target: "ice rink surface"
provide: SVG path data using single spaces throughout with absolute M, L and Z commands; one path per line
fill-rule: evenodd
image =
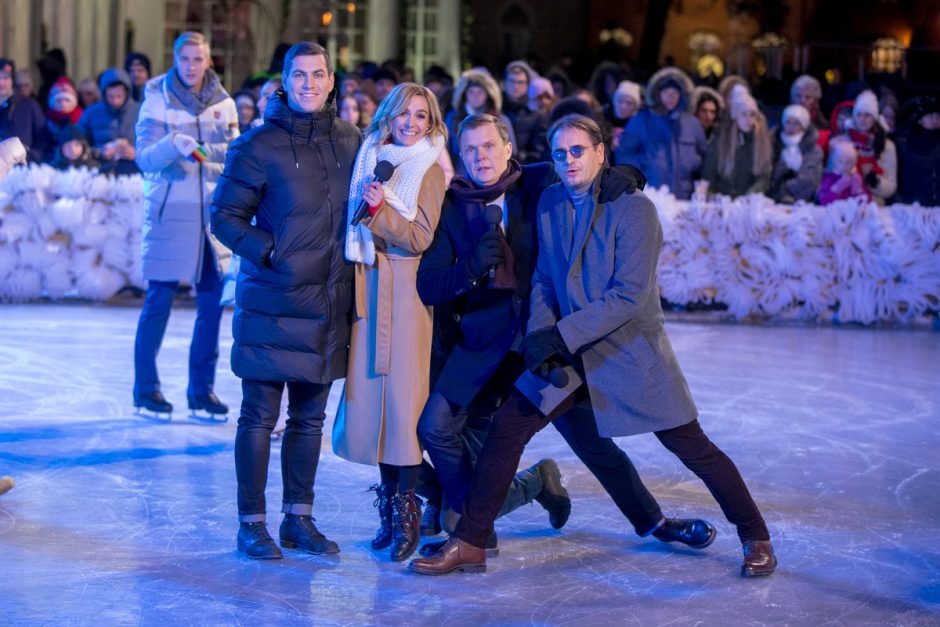
M 132 414 L 133 344 L 138 308 L 85 305 L 1 305 L 0 310 L 0 475 L 13 475 L 17 487 L 0 498 L 0 624 L 210 625 L 367 624 L 396 625 L 939 625 L 940 614 L 940 332 L 921 331 L 668 323 L 667 328 L 699 408 L 704 431 L 738 464 L 771 529 L 780 564 L 773 577 L 753 580 L 740 579 L 740 543 L 703 485 L 649 435 L 618 439 L 668 515 L 706 517 L 719 527 L 714 545 L 700 552 L 639 537 L 551 427 L 537 435 L 521 460 L 526 466 L 544 457 L 556 458 L 573 499 L 572 517 L 562 530 L 553 530 L 538 504 L 527 505 L 498 522 L 502 555 L 489 561 L 487 574 L 432 578 L 410 574 L 367 546 L 377 521 L 368 487 L 377 480 L 377 469 L 339 460 L 325 443 L 316 486 L 315 514 L 319 527 L 342 547 L 338 557 L 315 557 L 289 550 L 280 562 L 256 562 L 238 555 L 233 444 L 241 386 L 229 369 L 231 311 L 225 314 L 216 392 L 235 408 L 228 424 L 208 425 L 185 418 L 187 356 L 194 310 L 174 309 L 159 362 L 165 395 L 178 409 L 167 425 Z M 268 489 L 269 528 L 276 534 L 281 494 L 278 445 L 274 445 Z

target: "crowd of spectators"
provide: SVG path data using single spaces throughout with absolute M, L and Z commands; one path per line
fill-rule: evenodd
M 896 94 L 883 87 L 860 85 L 855 95 L 823 111 L 823 85 L 814 76 L 802 75 L 792 82 L 789 103 L 760 102 L 743 76 L 726 76 L 718 86 L 697 85 L 683 69 L 671 66 L 659 69 L 642 85 L 630 70 L 608 61 L 599 63 L 585 87 L 578 86 L 561 70 L 553 69 L 542 75 L 525 60 L 514 60 L 497 73 L 475 66 L 454 77 L 438 65 L 428 69 L 422 81 L 437 97 L 451 137 L 440 161 L 448 180 L 463 169 L 453 140 L 458 123 L 472 113 L 489 113 L 502 119 L 509 128 L 514 157 L 524 164 L 550 160 L 545 132 L 553 121 L 568 113 L 586 113 L 600 124 L 611 163 L 637 165 L 654 187 L 665 186 L 680 199 L 691 199 L 694 191 L 735 196 L 760 192 L 783 204 L 799 201 L 823 203 L 858 195 L 883 205 L 898 202 L 940 206 L 940 100 L 929 94 L 914 95 L 900 106 Z M 75 81 L 67 75 L 64 55 L 54 49 L 37 62 L 43 82 L 36 91 L 29 70 L 18 70 L 12 60 L 0 58 L 0 140 L 15 135 L 26 145 L 30 162 L 46 162 L 58 168 L 85 166 L 116 175 L 136 173 L 134 127 L 146 83 L 152 76 L 151 60 L 139 52 L 128 53 L 124 66 L 104 69 L 98 77 Z M 391 60 L 380 65 L 366 61 L 339 76 L 337 104 L 339 116 L 362 129 L 367 128 L 379 104 L 397 83 L 415 78 L 410 70 Z M 267 99 L 280 87 L 278 53 L 267 72 L 250 76 L 235 94 L 241 132 L 261 123 Z M 855 164 L 847 165 L 849 154 L 855 154 Z

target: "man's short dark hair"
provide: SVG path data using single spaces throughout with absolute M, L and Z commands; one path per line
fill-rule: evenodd
M 459 150 L 461 138 L 465 131 L 472 130 L 488 124 L 494 125 L 504 145 L 509 143 L 510 139 L 507 127 L 501 118 L 488 114 L 471 114 L 465 118 L 458 126 L 457 145 Z
M 331 59 L 327 50 L 318 43 L 310 41 L 301 41 L 291 46 L 285 55 L 282 74 L 284 83 L 286 83 L 292 68 L 293 60 L 299 56 L 314 56 L 323 55 L 329 76 L 334 73 Z
M 550 127 L 547 134 L 547 139 L 550 146 L 552 144 L 554 136 L 563 129 L 573 129 L 585 132 L 589 137 L 593 145 L 602 144 L 603 140 L 602 132 L 597 122 L 586 116 L 578 114 L 569 114 L 559 119 L 554 123 Z

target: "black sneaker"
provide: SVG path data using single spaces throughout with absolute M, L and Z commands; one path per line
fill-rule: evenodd
M 256 522 L 241 522 L 237 537 L 237 549 L 252 559 L 266 560 L 271 559 L 282 559 L 283 555 L 280 549 L 269 534 L 266 527 L 266 523 L 262 521 Z
M 336 543 L 326 538 L 315 526 L 312 516 L 304 515 L 286 514 L 281 524 L 279 532 L 281 546 L 289 549 L 299 549 L 317 555 L 339 553 L 340 549 Z

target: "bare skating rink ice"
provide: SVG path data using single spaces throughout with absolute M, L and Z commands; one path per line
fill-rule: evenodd
M 770 526 L 780 564 L 773 577 L 752 580 L 740 579 L 741 544 L 704 486 L 650 435 L 619 439 L 668 516 L 709 518 L 720 529 L 717 541 L 700 552 L 637 537 L 605 493 L 551 427 L 536 436 L 521 460 L 525 467 L 544 457 L 556 458 L 573 501 L 572 517 L 562 531 L 553 530 L 538 504 L 523 507 L 497 523 L 503 554 L 489 561 L 487 574 L 420 577 L 368 549 L 377 520 L 367 488 L 377 480 L 377 469 L 340 460 L 331 453 L 326 436 L 316 486 L 315 514 L 319 527 L 342 547 L 338 557 L 316 557 L 289 550 L 281 562 L 256 562 L 238 555 L 233 446 L 241 386 L 229 369 L 231 311 L 225 313 L 216 391 L 233 409 L 229 423 L 211 426 L 186 418 L 185 397 L 188 347 L 195 311 L 175 308 L 159 360 L 164 392 L 177 409 L 169 425 L 134 416 L 132 405 L 133 343 L 139 308 L 84 305 L 1 305 L 0 310 L 0 475 L 13 475 L 17 487 L 0 498 L 0 624 L 453 625 L 938 625 L 940 614 L 940 333 L 922 330 L 719 325 L 671 322 L 666 326 L 697 402 L 705 431 L 739 466 Z M 279 447 L 274 445 L 267 493 L 270 529 L 276 535 L 281 494 Z M 340 385 L 336 384 L 327 427 L 329 431 Z

